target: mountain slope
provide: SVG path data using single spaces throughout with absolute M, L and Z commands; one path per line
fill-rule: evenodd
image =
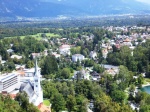
M 134 14 L 149 13 L 150 7 L 149 9 L 149 5 L 144 4 L 136 1 L 136 0 L 92 0 L 14 0 L 16 1 L 10 0 L 0 0 L 0 13 L 1 17 L 15 17 L 19 16 L 24 17 L 57 17 L 58 15 L 73 16 L 95 15 L 101 15 L 120 14 L 130 14 L 128 13 Z

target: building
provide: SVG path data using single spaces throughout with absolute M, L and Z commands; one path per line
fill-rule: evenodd
M 32 58 L 34 59 L 41 56 L 41 54 L 39 53 L 31 53 Z
M 9 73 L 11 74 L 6 74 L 1 76 L 0 79 L 0 92 L 2 93 L 6 93 L 6 94 L 11 92 L 16 89 L 19 89 L 20 85 L 20 78 L 17 74 L 13 73 Z
M 90 58 L 95 59 L 97 57 L 97 53 L 95 51 L 91 51 L 90 54 Z
M 105 58 L 107 58 L 108 50 L 107 49 L 103 49 L 102 52 L 103 58 L 107 59 Z
M 16 55 L 12 55 L 11 57 L 12 59 L 17 58 L 18 60 L 23 58 L 21 57 L 23 56 Z
M 70 45 L 63 45 L 59 47 L 59 50 L 60 54 L 66 56 L 66 55 L 70 55 L 70 49 L 71 49 Z
M 7 52 L 10 53 L 14 52 L 14 50 L 12 49 L 8 49 Z
M 77 62 L 79 59 L 80 62 L 86 58 L 82 55 L 80 54 L 75 54 L 73 55 L 72 56 L 72 60 L 73 62 Z
M 42 104 L 43 102 L 43 92 L 40 82 L 40 77 L 41 73 L 40 75 L 41 71 L 40 73 L 41 68 L 40 70 L 37 64 L 37 60 L 35 63 L 35 65 L 34 76 L 30 78 L 32 78 L 35 80 L 31 81 L 29 79 L 26 83 L 26 81 L 21 84 L 20 91 L 25 91 L 27 93 L 29 100 L 29 102 L 35 104 L 33 105 L 38 106 Z

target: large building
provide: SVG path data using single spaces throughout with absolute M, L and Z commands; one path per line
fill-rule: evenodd
M 19 88 L 17 89 L 19 89 L 20 85 L 20 79 L 18 75 L 14 73 L 10 73 L 12 74 L 7 74 L 0 76 L 0 92 L 9 93 L 15 89 Z

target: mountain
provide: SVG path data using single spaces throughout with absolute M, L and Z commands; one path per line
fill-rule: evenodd
M 150 13 L 150 5 L 139 2 L 135 0 L 14 0 L 0 0 L 0 13 L 1 17 L 40 17 L 38 18 L 45 17 L 56 17 L 61 15 L 68 16 L 78 17 L 79 16 L 91 16 L 104 15 L 123 14 L 141 14 Z

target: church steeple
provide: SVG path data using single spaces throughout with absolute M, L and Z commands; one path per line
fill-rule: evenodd
M 35 74 L 33 75 L 38 76 L 38 74 L 39 76 L 38 71 L 37 59 L 35 59 Z
M 34 80 L 34 90 L 37 95 L 39 94 L 41 89 L 40 80 L 40 71 L 37 64 L 37 59 L 35 59 L 35 67 Z

